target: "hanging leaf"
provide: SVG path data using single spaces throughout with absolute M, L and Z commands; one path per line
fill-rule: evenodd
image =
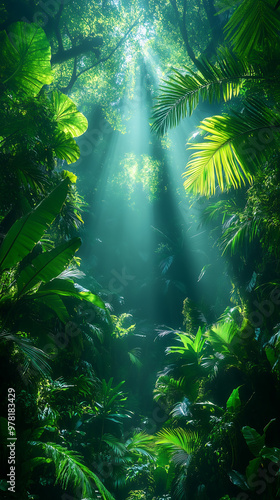
M 54 111 L 54 117 L 57 123 L 57 128 L 61 131 L 63 131 L 66 135 L 69 134 L 73 137 L 77 137 L 83 134 L 87 130 L 88 126 L 88 122 L 85 116 L 77 110 L 76 106 L 72 100 L 67 96 L 60 92 L 56 90 L 52 93 L 52 100 Z
M 61 298 L 58 294 L 48 293 L 43 294 L 37 292 L 36 295 L 36 302 L 44 304 L 46 306 L 53 311 L 54 311 L 58 318 L 64 323 L 66 323 L 70 318 L 67 310 Z
M 50 84 L 53 80 L 50 61 L 51 57 L 51 49 L 44 30 L 36 25 L 22 22 L 18 22 L 9 26 L 8 35 L 4 30 L 0 34 L 0 46 L 1 50 L 0 71 L 0 82 L 3 88 L 16 91 L 20 90 L 27 94 L 37 95 L 43 85 Z
M 235 485 L 239 487 L 243 490 L 249 490 L 249 487 L 246 481 L 246 477 L 237 471 L 233 470 L 227 475 L 229 475 L 231 482 Z
M 244 426 L 242 429 L 242 433 L 250 450 L 255 457 L 258 455 L 265 444 L 265 434 L 261 435 L 254 429 L 248 426 Z
M 239 390 L 241 386 L 239 386 L 233 390 L 230 396 L 227 401 L 226 406 L 227 410 L 235 412 L 233 411 L 235 411 L 239 409 L 241 405 L 240 397 L 239 396 Z
M 17 281 L 18 289 L 18 296 L 28 292 L 32 288 L 42 281 L 44 282 L 48 282 L 62 272 L 80 246 L 81 242 L 80 238 L 75 238 L 62 244 L 50 251 L 38 255 L 21 273 Z
M 262 461 L 262 459 L 261 457 L 257 457 L 250 461 L 246 469 L 246 475 L 247 481 L 251 481 L 250 480 L 254 474 L 256 474 Z
M 52 280 L 45 284 L 41 285 L 39 289 L 36 294 L 36 297 L 43 297 L 45 293 L 47 295 L 52 294 L 56 294 L 60 296 L 71 296 L 76 298 L 80 300 L 84 300 L 90 303 L 103 309 L 105 309 L 105 305 L 103 301 L 96 295 L 88 291 L 84 291 L 80 292 L 77 288 L 72 280 L 66 280 L 57 278 Z
M 58 214 L 66 198 L 69 185 L 69 179 L 66 179 L 53 190 L 36 208 L 14 223 L 8 232 L 0 248 L 0 269 L 8 269 L 20 262 L 33 248 L 53 221 Z
M 273 448 L 264 447 L 261 451 L 261 457 L 264 458 L 265 458 L 275 463 L 279 464 L 280 460 L 280 449 L 275 447 Z

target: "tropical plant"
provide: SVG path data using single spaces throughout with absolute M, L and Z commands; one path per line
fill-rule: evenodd
M 187 165 L 185 185 L 186 190 L 209 196 L 215 193 L 217 183 L 221 191 L 227 190 L 231 187 L 237 188 L 252 182 L 254 176 L 277 148 L 276 142 L 279 130 L 279 114 L 274 106 L 273 97 L 277 98 L 275 83 L 278 73 L 277 65 L 271 62 L 277 49 L 270 54 L 270 38 L 266 46 L 264 34 L 271 22 L 271 38 L 275 35 L 279 21 L 278 12 L 275 18 L 268 3 L 261 0 L 252 6 L 250 0 L 244 0 L 232 16 L 226 28 L 233 44 L 233 53 L 223 49 L 217 54 L 216 63 L 204 62 L 198 74 L 190 71 L 185 75 L 177 71 L 161 89 L 161 94 L 155 107 L 153 129 L 160 133 L 165 132 L 168 127 L 177 125 L 180 120 L 193 112 L 199 101 L 199 98 L 213 100 L 222 98 L 226 101 L 239 93 L 245 82 L 249 91 L 241 112 L 233 111 L 229 114 L 204 119 L 199 128 L 206 134 L 202 143 L 190 144 L 190 149 L 196 149 Z M 271 102 L 260 102 L 258 92 L 260 84 L 265 84 Z M 243 29 L 248 33 L 255 33 L 246 44 L 247 50 L 240 55 L 240 48 L 244 42 Z M 256 63 L 255 55 L 260 50 L 267 54 L 267 61 L 264 56 L 260 64 Z M 240 31 L 240 15 L 250 11 Z M 279 50 L 279 43 L 275 41 Z M 257 18 L 257 24 L 253 22 Z

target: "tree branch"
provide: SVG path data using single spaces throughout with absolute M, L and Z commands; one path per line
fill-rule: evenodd
M 142 13 L 136 20 L 129 28 L 122 38 L 119 41 L 116 45 L 107 56 L 103 56 L 105 57 L 99 59 L 95 62 L 89 66 L 83 69 L 78 73 L 76 73 L 74 77 L 74 72 L 73 72 L 70 80 L 67 86 L 68 87 L 66 87 L 62 89 L 65 93 L 69 93 L 79 77 L 83 74 L 97 66 L 105 62 L 110 59 L 113 55 L 124 42 L 127 38 L 128 36 L 134 28 L 139 22 L 139 21 L 142 16 Z
M 171 5 L 174 10 L 177 20 L 180 31 L 189 57 L 195 65 L 199 71 L 202 67 L 199 61 L 196 57 L 192 48 L 189 43 L 187 30 L 186 25 L 186 18 L 187 2 L 188 1 L 184 0 L 183 11 L 183 15 L 182 19 L 181 19 L 176 0 L 169 0 L 169 1 Z

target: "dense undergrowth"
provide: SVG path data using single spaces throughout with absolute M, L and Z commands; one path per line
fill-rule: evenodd
M 240 30 L 238 12 L 253 3 L 244 0 L 232 15 L 227 29 L 232 41 L 232 49 L 221 50 L 215 62 L 200 62 L 200 72 L 176 73 L 165 85 L 154 109 L 154 129 L 161 132 L 189 114 L 201 99 L 238 97 L 234 110 L 202 122 L 203 142 L 190 145 L 198 150 L 188 165 L 186 189 L 208 197 L 216 191 L 214 202 L 206 201 L 203 219 L 212 229 L 219 248 L 226 258 L 232 283 L 232 296 L 226 311 L 212 324 L 204 310 L 187 298 L 182 303 L 182 319 L 178 329 L 153 325 L 119 307 L 111 308 L 116 295 L 97 284 L 90 289 L 85 285 L 91 279 L 82 272 L 81 258 L 76 254 L 81 244 L 79 232 L 86 203 L 76 189 L 77 177 L 65 167 L 79 159 L 79 149 L 75 139 L 87 130 L 87 121 L 71 99 L 58 90 L 51 90 L 51 50 L 44 31 L 36 25 L 18 22 L 0 37 L 2 56 L 0 65 L 1 114 L 0 261 L 1 283 L 0 310 L 0 360 L 2 369 L 0 430 L 1 434 L 1 499 L 78 499 L 161 500 L 165 499 L 212 500 L 271 500 L 280 496 L 279 474 L 280 446 L 279 418 L 280 294 L 278 259 L 279 227 L 279 131 L 278 90 L 279 16 L 271 17 L 271 6 L 263 1 L 266 32 L 248 15 L 247 34 Z M 255 44 L 244 48 L 243 37 L 252 35 L 252 30 L 258 34 Z M 162 274 L 172 263 L 165 257 L 161 263 Z M 16 437 L 15 460 L 12 448 L 6 445 Z M 15 486 L 10 475 L 12 465 L 16 465 Z

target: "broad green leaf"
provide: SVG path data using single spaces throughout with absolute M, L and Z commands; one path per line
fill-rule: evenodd
M 43 85 L 50 84 L 53 80 L 50 61 L 51 57 L 51 51 L 49 43 L 43 29 L 34 24 L 18 22 L 9 26 L 8 35 L 4 30 L 0 34 L 0 46 L 1 50 L 0 71 L 0 82 L 3 87 L 15 91 L 20 90 L 27 94 L 37 95 Z
M 254 429 L 248 426 L 244 426 L 242 429 L 242 433 L 250 450 L 255 457 L 257 457 L 264 446 L 265 444 L 265 434 L 261 435 Z
M 273 448 L 264 447 L 261 451 L 261 457 L 269 460 L 278 464 L 279 464 L 280 460 L 280 449 L 275 447 Z
M 249 484 L 250 486 L 250 480 L 257 472 L 259 467 L 262 460 L 262 458 L 261 457 L 257 457 L 250 461 L 246 469 L 246 477 Z
M 80 150 L 77 144 L 70 134 L 66 134 L 60 130 L 56 134 L 52 142 L 52 147 L 56 157 L 66 160 L 68 164 L 73 163 L 79 159 L 80 155 Z
M 69 134 L 73 137 L 78 137 L 86 131 L 88 126 L 88 122 L 85 116 L 77 110 L 76 106 L 72 100 L 67 96 L 60 92 L 56 90 L 52 94 L 52 100 L 54 111 L 54 117 L 57 123 L 57 128 L 61 131 L 63 131 L 66 135 Z
M 235 485 L 239 487 L 243 490 L 248 490 L 249 488 L 248 484 L 247 484 L 245 476 L 238 472 L 238 471 L 233 470 L 227 475 L 229 475 L 231 482 Z
M 70 318 L 67 310 L 60 296 L 57 294 L 50 291 L 49 293 L 45 292 L 46 293 L 38 292 L 35 294 L 36 300 L 36 302 L 42 303 L 50 309 L 55 312 L 55 313 L 60 320 L 64 323 L 66 323 Z
M 42 281 L 46 283 L 61 273 L 77 251 L 81 244 L 80 238 L 75 238 L 70 240 L 47 252 L 42 253 L 33 260 L 30 265 L 25 268 L 20 274 L 17 282 L 18 288 L 18 294 L 19 296 L 25 293 Z
M 69 183 L 69 179 L 66 179 L 56 187 L 37 207 L 17 221 L 13 225 L 8 232 L 0 248 L 0 269 L 8 269 L 20 262 L 33 248 L 53 221 L 60 211 L 67 195 Z
M 227 401 L 226 406 L 227 410 L 234 411 L 236 411 L 241 405 L 240 397 L 239 396 L 239 390 L 241 386 L 239 386 L 233 390 L 230 396 Z
M 66 280 L 57 278 L 58 279 L 53 279 L 49 282 L 45 284 L 40 286 L 40 288 L 37 293 L 36 296 L 51 292 L 51 293 L 56 294 L 62 296 L 71 296 L 76 298 L 80 300 L 84 300 L 105 310 L 104 302 L 96 295 L 88 291 L 79 292 L 75 286 L 74 282 L 70 280 Z

